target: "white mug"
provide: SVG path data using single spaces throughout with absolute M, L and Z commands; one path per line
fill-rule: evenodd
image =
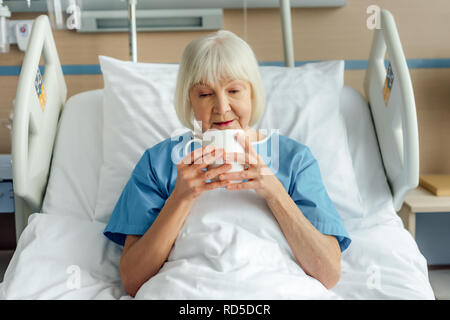
M 184 151 L 186 156 L 188 153 L 188 149 L 191 143 L 198 142 L 203 146 L 213 145 L 219 148 L 223 148 L 227 152 L 232 152 L 245 153 L 244 149 L 241 145 L 235 138 L 236 133 L 240 132 L 244 135 L 244 131 L 241 129 L 231 129 L 221 130 L 214 129 L 203 132 L 201 139 L 195 138 L 187 142 Z M 232 168 L 227 172 L 232 172 L 243 171 L 245 167 L 241 164 L 236 162 L 230 162 Z M 214 168 L 219 166 L 223 164 L 223 159 L 219 159 L 209 166 L 210 168 Z M 240 180 L 236 181 L 230 181 L 234 183 L 242 181 Z

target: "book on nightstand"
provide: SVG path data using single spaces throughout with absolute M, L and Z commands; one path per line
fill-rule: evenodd
M 424 188 L 428 190 L 434 194 L 438 196 L 450 196 L 450 175 L 421 175 L 419 180 L 419 184 Z

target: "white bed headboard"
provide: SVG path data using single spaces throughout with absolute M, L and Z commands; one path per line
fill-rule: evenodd
M 55 138 L 60 112 L 66 100 L 67 90 L 49 21 L 47 15 L 41 15 L 34 22 L 19 78 L 15 102 L 12 129 L 12 151 L 13 185 L 15 197 L 16 234 L 17 239 L 26 225 L 29 213 L 36 212 L 40 210 L 47 183 Z M 41 55 L 44 61 L 45 68 L 44 77 L 40 77 L 39 66 Z
M 374 35 L 367 69 L 364 82 L 365 93 L 369 103 L 387 179 L 392 192 L 395 209 L 399 211 L 407 192 L 418 186 L 419 178 L 419 146 L 417 122 L 414 94 L 409 72 L 394 19 L 389 11 L 381 10 L 380 15 L 380 24 L 381 28 L 376 30 Z M 392 73 L 388 73 L 383 62 L 387 51 L 390 62 Z M 384 85 L 388 75 L 389 82 L 386 89 Z

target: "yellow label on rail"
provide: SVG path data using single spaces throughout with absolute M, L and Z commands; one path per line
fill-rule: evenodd
M 46 91 L 43 82 L 41 73 L 39 68 L 38 67 L 35 79 L 35 88 L 38 98 L 42 110 L 44 113 L 47 98 L 46 93 Z
M 46 110 L 45 109 L 46 102 L 47 96 L 46 98 L 46 93 L 43 83 L 41 86 L 41 92 L 38 98 L 39 98 L 39 100 L 41 107 L 42 111 Z

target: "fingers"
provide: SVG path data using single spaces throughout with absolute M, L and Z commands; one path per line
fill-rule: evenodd
M 224 160 L 224 156 L 225 152 L 223 148 L 217 148 L 219 149 L 215 149 L 215 151 L 205 155 L 202 160 L 204 160 L 197 165 L 193 165 L 197 168 L 195 169 L 201 169 L 201 170 L 214 163 L 220 159 Z
M 207 184 L 206 180 L 212 180 L 220 174 L 227 171 L 231 168 L 231 164 L 224 164 L 216 168 L 211 169 L 205 172 L 201 172 L 196 176 L 194 184 L 196 185 L 196 188 L 199 193 L 221 187 L 223 187 L 230 184 L 231 182 L 227 180 L 225 181 L 220 181 L 217 179 L 208 183 Z
M 201 148 L 198 148 L 188 154 L 177 164 L 181 167 L 188 166 L 192 164 L 203 163 L 202 158 L 205 156 L 209 155 L 213 152 L 219 150 L 213 145 L 209 145 Z
M 211 168 L 207 170 L 204 174 L 204 178 L 207 179 L 213 179 L 219 175 L 230 170 L 232 167 L 232 165 L 230 164 L 224 164 L 220 166 L 215 168 Z
M 260 185 L 255 181 L 252 180 L 243 182 L 237 183 L 231 183 L 228 185 L 226 185 L 226 189 L 229 190 L 236 190 L 251 189 L 255 189 L 259 187 Z
M 207 183 L 205 183 L 202 187 L 203 191 L 213 190 L 214 189 L 222 187 L 226 187 L 226 186 L 231 184 L 231 182 L 227 180 L 228 181 L 218 181 Z
M 219 174 L 219 180 L 237 180 L 254 179 L 258 179 L 262 176 L 267 175 L 273 175 L 273 173 L 271 169 L 265 166 L 264 167 L 260 167 L 256 168 L 254 167 L 248 170 L 244 170 L 235 172 L 227 172 Z
M 229 172 L 220 174 L 219 176 L 219 180 L 221 181 L 228 180 L 234 180 L 232 181 L 239 180 L 252 179 L 257 177 L 256 173 L 254 171 L 250 170 L 244 170 L 246 171 Z

